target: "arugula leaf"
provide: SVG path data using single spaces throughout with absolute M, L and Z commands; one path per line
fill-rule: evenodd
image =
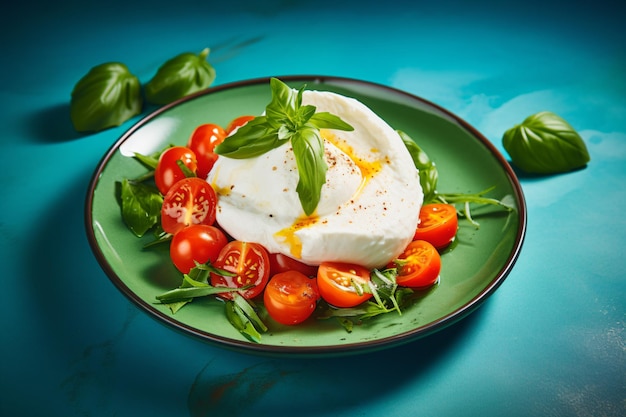
M 136 183 L 132 182 L 127 179 L 123 179 L 121 183 L 121 201 L 122 217 L 124 221 L 130 229 L 137 237 L 141 237 L 159 221 L 163 197 L 156 188 L 140 183 Z
M 183 284 L 178 288 L 166 292 L 160 295 L 156 296 L 156 299 L 166 304 L 173 302 L 212 295 L 229 292 L 235 292 L 241 290 L 240 288 L 220 287 L 214 287 L 209 284 L 192 279 L 188 274 L 185 274 L 183 278 Z
M 271 101 L 266 107 L 264 116 L 256 117 L 227 138 L 213 150 L 216 154 L 231 158 L 242 159 L 256 157 L 291 141 L 298 171 L 299 179 L 296 191 L 306 216 L 313 214 L 319 203 L 322 187 L 326 180 L 327 165 L 324 156 L 324 144 L 318 129 L 333 129 L 350 131 L 354 128 L 336 116 L 326 112 L 316 112 L 316 107 L 311 105 L 302 106 L 302 98 L 304 86 L 295 91 L 278 79 L 272 77 L 270 84 L 272 95 Z

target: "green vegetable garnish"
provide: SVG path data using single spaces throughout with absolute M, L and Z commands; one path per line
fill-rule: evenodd
M 469 222 L 478 228 L 479 224 L 472 218 L 470 204 L 481 205 L 491 205 L 500 207 L 508 211 L 515 211 L 514 202 L 510 196 L 506 195 L 500 200 L 485 196 L 488 192 L 492 191 L 495 187 L 491 187 L 478 193 L 442 193 L 437 190 L 438 172 L 434 162 L 430 158 L 415 142 L 406 132 L 398 131 L 413 160 L 415 166 L 419 171 L 420 184 L 422 188 L 424 196 L 423 204 L 433 203 L 437 202 L 461 206 L 461 208 L 457 208 L 457 214 L 464 216 Z
M 204 89 L 210 86 L 214 80 L 216 75 L 215 69 L 207 60 L 210 49 L 206 47 L 200 54 L 186 53 L 181 54 L 167 61 L 158 69 L 156 74 L 145 86 L 145 96 L 147 101 L 153 104 L 162 105 L 167 104 L 188 95 Z
M 74 127 L 78 132 L 97 131 L 111 127 L 118 126 L 127 120 L 141 112 L 143 103 L 140 83 L 137 77 L 130 73 L 127 67 L 123 63 L 111 62 L 93 67 L 75 86 L 71 94 L 70 115 Z
M 419 171 L 420 184 L 424 195 L 424 201 L 428 202 L 433 200 L 435 196 L 438 179 L 438 172 L 434 162 L 429 157 L 404 131 L 397 130 L 412 158 L 416 167 Z
M 131 231 L 138 237 L 142 236 L 155 225 L 159 222 L 163 201 L 163 197 L 156 188 L 142 183 L 131 182 L 129 179 L 123 179 L 121 183 L 121 200 L 122 218 Z
M 216 154 L 235 159 L 245 159 L 258 156 L 291 141 L 298 171 L 299 179 L 296 190 L 303 209 L 306 215 L 311 215 L 316 209 L 320 199 L 321 189 L 326 180 L 327 165 L 324 156 L 324 147 L 320 132 L 322 128 L 350 131 L 354 128 L 335 115 L 325 112 L 316 112 L 316 107 L 311 105 L 302 106 L 302 95 L 304 87 L 294 91 L 275 77 L 270 80 L 272 100 L 266 107 L 265 115 L 257 117 L 239 129 L 215 148 Z
M 561 117 L 551 112 L 544 111 L 527 117 L 523 122 L 506 131 L 502 137 L 504 147 L 509 154 L 514 164 L 527 173 L 546 174 L 561 173 L 584 167 L 591 160 L 584 142 L 578 133 Z

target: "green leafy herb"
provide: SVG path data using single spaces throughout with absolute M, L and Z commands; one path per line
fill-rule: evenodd
M 297 165 L 299 180 L 296 190 L 305 214 L 310 215 L 314 212 L 319 202 L 321 189 L 326 179 L 327 166 L 324 156 L 323 140 L 318 129 L 354 130 L 351 126 L 336 116 L 327 112 L 316 112 L 316 106 L 302 105 L 303 87 L 296 91 L 290 88 L 280 80 L 272 77 L 270 84 L 272 95 L 271 101 L 266 107 L 265 115 L 257 117 L 239 129 L 215 148 L 215 153 L 229 158 L 242 159 L 256 157 L 291 141 Z
M 198 264 L 190 270 L 189 274 L 183 274 L 183 279 L 181 284 L 178 288 L 165 292 L 155 298 L 162 303 L 167 305 L 174 314 L 195 298 L 229 292 L 239 291 L 242 288 L 236 288 L 214 287 L 207 283 L 211 272 L 227 276 L 232 276 L 236 274 L 215 267 L 209 264 Z
M 97 131 L 120 125 L 127 120 L 141 112 L 143 103 L 141 92 L 141 86 L 138 78 L 132 74 L 124 64 L 116 62 L 102 64 L 92 68 L 75 86 L 71 94 L 70 111 L 71 120 L 75 129 L 80 132 Z
M 411 137 L 404 132 L 398 131 L 413 160 L 414 164 L 419 171 L 420 180 L 420 184 L 423 190 L 424 198 L 423 204 L 438 202 L 456 205 L 461 205 L 463 209 L 457 209 L 457 213 L 464 216 L 469 222 L 478 228 L 479 224 L 472 217 L 470 204 L 499 206 L 509 211 L 515 211 L 515 204 L 512 196 L 506 195 L 500 200 L 484 196 L 496 187 L 491 187 L 478 193 L 442 193 L 437 190 L 438 172 L 434 162 L 430 158 L 415 142 Z
M 578 133 L 561 117 L 551 112 L 544 111 L 527 117 L 523 122 L 506 131 L 503 136 L 503 145 L 516 166 L 529 173 L 546 174 L 561 173 L 584 167 L 591 160 L 584 142 Z
M 252 301 L 246 299 L 237 293 L 233 293 L 233 300 L 225 303 L 226 316 L 230 323 L 244 336 L 251 341 L 258 343 L 261 341 L 261 333 L 265 332 L 268 330 L 266 326 L 257 314 L 255 307 Z
M 365 320 L 383 314 L 394 312 L 402 314 L 401 309 L 406 306 L 409 296 L 415 292 L 412 289 L 404 287 L 399 287 L 396 281 L 397 273 L 397 268 L 389 268 L 381 271 L 377 269 L 372 270 L 370 283 L 363 285 L 353 283 L 357 293 L 371 293 L 373 301 L 371 300 L 354 307 L 348 308 L 337 308 L 326 305 L 321 311 L 317 319 L 339 318 L 342 325 L 348 332 L 351 332 L 354 323 L 350 318 L 360 321 Z
M 122 217 L 124 221 L 129 228 L 136 236 L 141 237 L 155 225 L 159 222 L 163 197 L 156 188 L 145 184 L 132 182 L 127 179 L 123 179 L 121 183 L 121 201 Z
M 471 223 L 478 228 L 479 224 L 472 217 L 470 204 L 489 205 L 498 206 L 508 211 L 515 211 L 515 204 L 512 196 L 506 195 L 500 200 L 484 196 L 496 187 L 492 187 L 477 193 L 436 193 L 436 201 L 448 204 L 458 205 L 462 205 L 462 209 L 457 211 L 467 219 Z
M 419 171 L 420 184 L 424 195 L 424 203 L 427 203 L 435 199 L 438 178 L 438 172 L 435 164 L 423 150 L 418 146 L 416 142 L 403 131 L 397 130 L 411 156 L 416 167 Z
M 216 75 L 215 69 L 207 60 L 210 50 L 206 48 L 198 54 L 188 53 L 180 54 L 164 63 L 157 71 L 155 75 L 145 86 L 145 95 L 148 102 L 159 105 L 167 104 L 188 95 L 204 89 L 210 86 L 214 80 Z

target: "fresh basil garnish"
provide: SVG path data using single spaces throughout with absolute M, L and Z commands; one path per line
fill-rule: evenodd
M 417 144 L 412 138 L 403 131 L 397 130 L 412 158 L 415 166 L 419 171 L 420 184 L 424 195 L 424 204 L 431 202 L 436 198 L 436 190 L 438 179 L 438 172 L 434 162 L 429 157 Z
M 116 62 L 110 62 L 93 67 L 75 86 L 71 94 L 70 113 L 71 120 L 75 129 L 80 132 L 97 131 L 120 125 L 124 122 L 142 111 L 143 99 L 141 93 L 141 87 L 139 79 L 129 71 L 124 64 Z
M 551 112 L 545 111 L 527 117 L 523 122 L 506 131 L 503 136 L 503 145 L 515 165 L 527 173 L 546 174 L 561 173 L 584 167 L 590 161 L 590 157 L 584 141 L 571 125 L 559 116 Z
M 183 53 L 167 61 L 158 69 L 156 74 L 145 86 L 145 92 L 146 100 L 150 103 L 160 105 L 167 104 L 188 95 L 204 89 L 210 86 L 214 80 L 216 75 L 216 71 L 207 59 L 210 49 L 206 48 L 199 54 L 187 53 Z
M 239 129 L 215 148 L 215 154 L 236 159 L 244 159 L 258 156 L 291 141 L 299 175 L 299 181 L 296 189 L 303 209 L 306 215 L 312 215 L 319 203 L 322 187 L 326 180 L 327 165 L 324 156 L 323 140 L 318 129 L 333 129 L 350 131 L 354 128 L 335 115 L 325 112 L 316 112 L 316 106 L 302 104 L 303 87 L 295 91 L 278 79 L 272 78 L 270 82 L 272 97 L 271 101 L 266 107 L 265 115 L 257 117 Z
M 123 179 L 121 183 L 121 200 L 122 218 L 129 228 L 136 236 L 141 237 L 155 225 L 159 222 L 163 198 L 157 189 L 145 184 L 132 182 L 127 179 Z

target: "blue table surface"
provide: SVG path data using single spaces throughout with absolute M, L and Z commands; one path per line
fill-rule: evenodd
M 0 178 L 2 189 L 0 231 L 2 285 L 0 411 L 3 416 L 220 416 L 283 415 L 350 416 L 622 416 L 626 415 L 625 271 L 626 187 L 626 36 L 619 2 L 462 1 L 362 2 L 275 0 L 262 2 L 122 1 L 91 2 L 70 0 L 63 2 L 17 2 L 1 15 L 0 122 L 2 126 Z M 71 88 L 92 66 L 109 61 L 122 61 L 145 82 L 162 62 L 179 53 L 208 47 L 217 72 L 216 85 L 252 78 L 278 75 L 315 74 L 357 78 L 398 88 L 433 101 L 470 122 L 502 152 L 502 133 L 531 114 L 547 109 L 564 117 L 582 135 L 592 158 L 587 168 L 566 174 L 541 177 L 519 176 L 529 209 L 526 240 L 516 265 L 501 287 L 473 314 L 447 329 L 409 344 L 362 355 L 327 358 L 280 358 L 232 352 L 177 333 L 140 311 L 110 283 L 89 248 L 83 224 L 84 200 L 91 175 L 106 150 L 142 116 L 111 129 L 92 134 L 76 134 L 68 117 Z

